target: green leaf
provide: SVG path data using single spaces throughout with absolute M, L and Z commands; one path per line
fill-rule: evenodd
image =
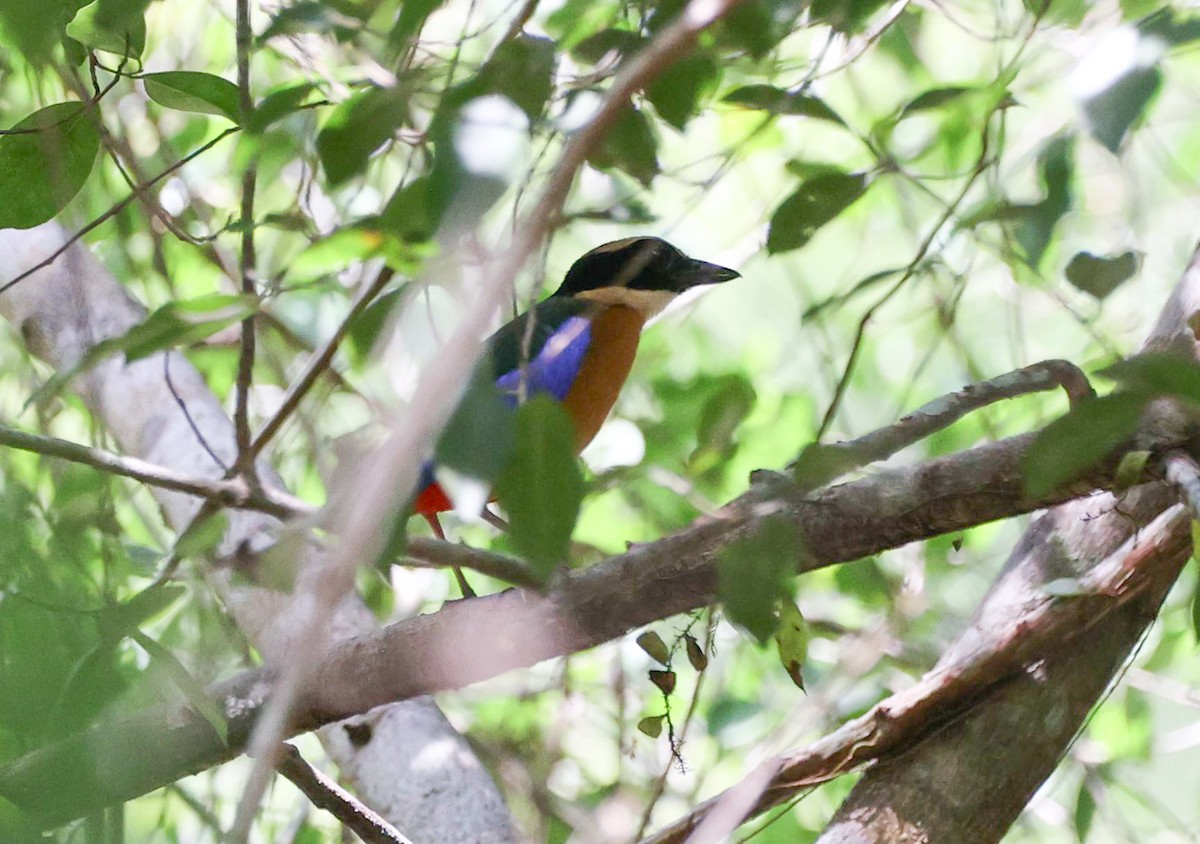
M 360 363 L 365 361 L 394 308 L 400 303 L 402 290 L 393 290 L 380 296 L 359 315 L 351 324 L 348 335 L 349 346 Z
M 1120 77 L 1109 87 L 1095 96 L 1084 101 L 1083 108 L 1092 136 L 1114 154 L 1118 152 L 1131 126 L 1140 119 L 1162 84 L 1162 72 L 1156 65 L 1132 68 Z
M 662 732 L 662 726 L 666 716 L 663 715 L 645 717 L 638 722 L 637 729 L 645 735 L 651 738 L 658 738 Z
M 789 91 L 765 84 L 754 84 L 738 88 L 726 95 L 722 102 L 750 109 L 764 110 L 783 115 L 796 115 L 828 121 L 845 126 L 845 121 L 820 98 L 803 93 Z
M 516 415 L 516 441 L 512 458 L 498 479 L 496 489 L 499 501 L 509 516 L 513 542 L 542 578 L 548 578 L 557 566 L 566 561 L 572 532 L 578 515 L 584 492 L 583 478 L 575 454 L 574 427 L 561 404 L 546 396 L 537 396 L 520 407 Z
M 802 691 L 806 691 L 801 670 L 806 660 L 809 637 L 807 625 L 799 609 L 791 599 L 783 599 L 780 604 L 778 627 L 774 635 L 780 661 L 792 682 Z
M 1030 447 L 1025 459 L 1025 487 L 1028 495 L 1037 497 L 1075 479 L 1093 467 L 1132 436 L 1140 420 L 1147 398 L 1143 394 L 1117 393 L 1111 395 L 1082 402 L 1068 413 L 1045 428 Z
M 1077 253 L 1068 264 L 1065 272 L 1067 280 L 1075 287 L 1101 300 L 1126 281 L 1133 277 L 1140 268 L 1141 256 L 1135 252 L 1130 250 L 1116 256 L 1098 257 L 1087 251 Z
M 185 696 L 192 708 L 206 720 L 224 743 L 228 740 L 227 721 L 221 707 L 207 692 L 170 650 L 138 630 L 131 632 L 131 638 L 146 652 L 155 666 L 163 670 L 177 687 Z
M 1086 841 L 1092 827 L 1097 807 L 1089 787 L 1089 777 L 1085 776 L 1079 787 L 1076 802 L 1073 821 L 1077 841 L 1082 844 Z
M 384 245 L 384 237 L 379 231 L 366 227 L 353 225 L 337 229 L 327 236 L 312 243 L 304 249 L 289 263 L 287 270 L 289 277 L 295 281 L 310 280 L 337 274 L 354 264 L 377 256 Z
M 505 402 L 495 384 L 491 366 L 484 362 L 475 368 L 472 379 L 462 399 L 439 438 L 435 451 L 438 464 L 490 485 L 496 480 L 512 454 L 516 432 L 514 426 L 514 412 Z
M 689 470 L 696 475 L 721 467 L 736 449 L 736 432 L 753 409 L 757 398 L 756 392 L 748 379 L 739 375 L 727 375 L 718 380 L 712 393 L 706 399 L 701 411 L 697 427 L 697 446 L 688 458 Z
M 1171 46 L 1179 46 L 1200 40 L 1200 16 L 1183 14 L 1180 10 L 1166 7 L 1159 9 L 1138 22 L 1137 27 L 1141 35 L 1156 37 Z M 1120 4 L 1127 17 L 1139 17 L 1145 13 L 1141 8 L 1131 9 L 1126 7 L 1133 6 L 1146 7 L 1146 10 L 1162 5 L 1154 0 L 1125 0 Z
M 113 355 L 123 352 L 127 361 L 131 362 L 175 346 L 196 343 L 243 319 L 255 310 L 256 304 L 245 296 L 227 294 L 209 294 L 195 299 L 169 303 L 152 312 L 143 322 L 134 326 L 123 335 L 93 345 L 80 361 L 70 368 L 56 372 L 27 400 L 27 405 L 44 406 L 48 400 L 60 394 L 74 377 Z
M 215 513 L 207 518 L 194 522 L 177 538 L 173 551 L 174 555 L 180 558 L 204 558 L 214 553 L 224 539 L 229 527 L 229 516 L 224 513 Z
M 187 593 L 187 587 L 181 584 L 164 583 L 144 589 L 125 601 L 105 608 L 97 614 L 97 623 L 103 640 L 114 641 L 124 636 L 130 631 L 163 612 Z
M 159 73 L 147 74 L 141 77 L 148 97 L 161 105 L 180 111 L 210 114 L 224 117 L 239 124 L 239 93 L 236 85 L 225 79 L 208 73 L 189 71 L 168 71 Z
M 57 215 L 79 191 L 92 171 L 100 145 L 100 137 L 92 116 L 82 103 L 66 102 L 45 107 L 28 116 L 13 127 L 14 134 L 0 135 L 0 222 L 0 228 L 28 229 L 41 224 Z
M 199 342 L 231 325 L 244 319 L 255 311 L 256 303 L 248 296 L 229 294 L 209 294 L 197 298 L 169 303 L 152 312 L 147 319 L 120 337 L 104 342 L 104 355 L 123 350 L 129 362 L 147 357 L 165 349 Z
M 1040 176 L 1046 192 L 1045 198 L 1037 204 L 1028 207 L 1016 229 L 1016 238 L 1029 264 L 1035 267 L 1040 263 L 1059 221 L 1073 205 L 1071 182 L 1073 174 L 1074 140 L 1069 136 L 1059 136 L 1048 143 L 1038 157 Z
M 246 122 L 247 131 L 261 133 L 272 124 L 296 112 L 316 87 L 312 84 L 307 82 L 301 84 L 288 86 L 269 92 L 256 106 Z
M 783 517 L 766 518 L 748 535 L 735 541 L 720 552 L 717 563 L 718 595 L 725 608 L 727 619 L 749 632 L 760 644 L 764 644 L 776 631 L 778 622 L 776 611 L 780 601 L 791 600 L 798 561 L 803 553 L 803 543 L 795 526 Z
M 571 57 L 594 64 L 598 63 L 611 53 L 615 53 L 619 56 L 628 56 L 645 46 L 646 38 L 639 33 L 626 29 L 609 28 L 601 30 L 585 38 L 576 44 L 570 51 Z
M 767 239 L 768 253 L 775 254 L 799 248 L 806 244 L 822 226 L 831 221 L 863 195 L 869 187 L 864 173 L 849 174 L 838 171 L 832 171 L 815 176 L 807 180 L 773 212 Z
M 807 0 L 748 0 L 734 5 L 723 18 L 717 30 L 719 44 L 741 50 L 748 51 L 754 59 L 762 59 L 785 38 L 797 30 L 797 25 L 808 4 Z
M 1117 382 L 1128 390 L 1143 392 L 1156 396 L 1173 396 L 1195 403 L 1200 402 L 1200 364 L 1188 358 L 1170 353 L 1142 353 L 1101 370 L 1099 374 Z
M 970 87 L 950 86 L 928 90 L 919 95 L 902 107 L 899 113 L 900 118 L 906 117 L 917 112 L 934 109 L 961 99 L 964 95 L 977 93 L 978 89 Z
M 309 0 L 305 2 L 299 2 L 281 9 L 272 18 L 268 26 L 257 38 L 260 45 L 272 38 L 280 36 L 293 36 L 303 34 L 324 34 L 340 29 L 352 29 L 358 24 L 356 20 L 333 9 L 330 4 Z
M 487 94 L 499 94 L 507 98 L 523 110 L 532 123 L 539 119 L 552 93 L 556 59 L 555 43 L 550 39 L 523 33 L 502 44 L 465 89 L 458 94 L 465 100 Z
M 442 0 L 405 0 L 400 5 L 400 11 L 396 22 L 388 36 L 389 46 L 398 51 L 408 48 L 410 42 L 420 31 L 430 14 L 442 5 Z
M 1200 645 L 1200 580 L 1198 578 L 1191 597 L 1190 614 L 1193 634 L 1196 643 Z M 1200 521 L 1192 520 L 1191 527 L 1193 546 L 1193 559 L 1200 559 L 1196 556 L 1200 551 Z
M 97 0 L 79 9 L 66 28 L 66 34 L 88 48 L 138 60 L 145 48 L 146 30 L 144 15 L 150 0 Z
M 887 4 L 888 0 L 812 0 L 810 13 L 813 20 L 826 23 L 838 32 L 852 34 L 864 28 L 874 13 L 883 6 Z
M 660 635 L 652 631 L 645 631 L 637 637 L 636 642 L 639 647 L 651 657 L 664 666 L 668 665 L 670 657 L 668 648 Z
M 0 3 L 0 38 L 7 42 L 6 47 L 14 50 L 35 68 L 40 68 L 54 58 L 54 49 L 62 40 L 66 23 L 75 12 L 78 4 L 75 0 L 6 0 Z
M 646 96 L 661 117 L 674 127 L 682 131 L 688 122 L 697 112 L 701 101 L 711 95 L 720 74 L 719 64 L 709 52 L 692 54 L 670 66 L 646 89 Z
M 364 171 L 372 154 L 391 138 L 409 117 L 409 92 L 398 87 L 384 88 L 372 87 L 353 96 L 336 107 L 318 134 L 315 145 L 329 184 L 336 187 Z
M 630 106 L 606 136 L 600 148 L 589 157 L 589 163 L 601 170 L 616 169 L 625 172 L 647 188 L 659 171 L 656 141 L 645 114 Z

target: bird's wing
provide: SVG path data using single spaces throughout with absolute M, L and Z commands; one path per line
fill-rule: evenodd
M 489 338 L 488 345 L 497 387 L 511 404 L 516 405 L 524 397 L 547 394 L 562 402 L 570 390 L 579 372 L 591 340 L 591 317 L 594 306 L 589 302 L 568 298 L 550 298 L 504 326 Z M 526 333 L 530 333 L 528 350 L 525 349 Z

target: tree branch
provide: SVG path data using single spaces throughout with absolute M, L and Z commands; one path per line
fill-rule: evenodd
M 803 749 L 783 755 L 769 763 L 776 769 L 746 813 L 733 826 L 785 802 L 802 790 L 830 780 L 917 743 L 960 715 L 967 706 L 1031 668 L 1050 653 L 1079 650 L 1080 639 L 1111 612 L 1150 592 L 1152 603 L 1160 602 L 1193 551 L 1185 509 L 1175 506 L 1081 578 L 1075 594 L 1057 597 L 1044 591 L 995 641 L 980 645 L 978 650 L 932 670 L 911 687 L 880 702 L 864 714 Z M 726 798 L 725 793 L 710 799 L 646 840 L 646 844 L 670 844 L 683 841 Z
M 285 519 L 314 512 L 315 508 L 289 494 L 269 487 L 253 491 L 242 479 L 220 480 L 190 477 L 166 467 L 61 439 L 24 432 L 7 426 L 0 425 L 0 445 L 74 462 L 111 474 L 130 478 L 159 488 L 191 494 L 223 506 L 257 511 Z
M 890 470 L 811 494 L 784 480 L 759 485 L 712 516 L 702 518 L 684 531 L 582 570 L 564 574 L 544 596 L 523 588 L 447 605 L 443 609 L 334 646 L 317 666 L 288 724 L 288 733 L 297 734 L 389 702 L 459 687 L 546 659 L 586 649 L 654 620 L 707 605 L 715 599 L 715 561 L 720 550 L 767 516 L 787 518 L 798 526 L 811 555 L 798 563 L 798 571 L 812 570 L 1049 505 L 1116 484 L 1117 455 L 1077 482 L 1036 499 L 1025 495 L 1021 471 L 1023 456 L 1037 434 L 1027 434 L 909 467 Z M 179 703 L 105 722 L 82 735 L 41 749 L 0 768 L 0 795 L 50 827 L 108 803 L 129 799 L 179 777 L 231 758 L 243 749 L 251 727 L 277 680 L 274 674 L 260 668 L 211 687 L 212 694 L 229 719 L 228 743 L 221 742 L 201 715 Z M 122 771 L 120 776 L 95 779 L 96 763 Z

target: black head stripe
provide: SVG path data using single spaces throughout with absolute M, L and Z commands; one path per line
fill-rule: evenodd
M 690 261 L 682 252 L 660 238 L 628 238 L 602 245 L 578 259 L 568 272 L 556 296 L 572 296 L 590 290 L 606 287 L 624 287 L 641 290 L 676 290 L 681 288 L 674 274 Z

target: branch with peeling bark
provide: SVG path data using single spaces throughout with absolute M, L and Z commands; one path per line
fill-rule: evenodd
M 1022 487 L 1022 458 L 1036 434 L 1027 434 L 909 467 L 887 471 L 811 494 L 784 480 L 761 484 L 714 515 L 679 533 L 560 578 L 545 595 L 522 589 L 449 605 L 440 610 L 334 646 L 316 666 L 287 728 L 293 735 L 367 710 L 384 703 L 461 687 L 512 669 L 595 646 L 654 620 L 707 605 L 715 599 L 715 561 L 718 551 L 767 516 L 788 518 L 799 527 L 811 555 L 798 565 L 802 571 L 849 561 L 911 542 L 1043 507 L 1116 484 L 1117 456 L 1068 487 L 1030 499 Z M 0 770 L 0 794 L 49 826 L 60 823 L 105 803 L 128 799 L 193 771 L 227 760 L 244 748 L 248 732 L 274 687 L 275 675 L 263 670 L 244 673 L 209 690 L 229 719 L 229 743 L 222 743 L 202 717 L 181 703 L 101 725 L 83 736 L 38 750 Z M 92 766 L 79 760 L 98 746 L 105 764 L 121 768 L 122 778 L 94 782 Z M 44 783 L 66 776 L 74 778 L 69 787 L 46 789 Z M 154 763 L 138 761 L 153 748 Z
M 1150 592 L 1161 600 L 1192 552 L 1185 508 L 1173 507 L 1080 579 L 1074 594 L 1058 596 L 1045 592 L 995 641 L 980 645 L 979 650 L 931 670 L 917 684 L 880 702 L 864 714 L 803 749 L 783 755 L 763 765 L 771 771 L 755 799 L 733 826 L 783 803 L 801 791 L 877 761 L 932 734 L 963 712 L 970 704 L 1056 651 L 1078 650 L 1082 638 L 1109 613 Z M 737 787 L 708 801 L 645 841 L 649 844 L 681 842 L 711 813 L 736 793 Z

